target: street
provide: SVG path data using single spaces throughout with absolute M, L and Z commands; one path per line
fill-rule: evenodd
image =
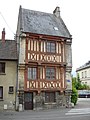
M 80 120 L 86 120 L 84 119 L 90 120 L 90 98 L 85 98 L 83 99 L 79 99 L 77 105 L 76 104 L 75 108 L 71 108 L 53 109 L 46 110 L 32 111 L 25 111 L 21 112 L 9 111 L 0 112 L 0 120 L 77 120 L 75 119 Z

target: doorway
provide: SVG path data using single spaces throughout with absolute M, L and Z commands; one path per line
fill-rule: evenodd
M 24 97 L 24 109 L 27 110 L 33 110 L 33 93 L 29 92 L 25 92 Z

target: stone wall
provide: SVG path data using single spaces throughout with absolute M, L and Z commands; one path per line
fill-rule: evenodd
M 59 92 L 54 93 L 56 94 L 56 102 L 50 103 L 46 103 L 45 100 L 45 92 L 40 93 L 42 94 L 37 94 L 37 96 L 35 92 L 34 95 L 33 103 L 34 105 L 34 110 L 47 109 L 52 109 L 56 108 L 65 107 L 66 103 L 66 99 L 64 93 L 60 94 L 59 93 Z

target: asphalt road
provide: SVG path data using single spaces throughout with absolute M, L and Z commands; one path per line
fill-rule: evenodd
M 55 109 L 44 110 L 40 111 L 42 110 L 36 111 L 26 111 L 20 112 L 8 111 L 4 111 L 0 112 L 0 120 L 90 120 L 90 99 L 86 98 L 88 99 L 83 98 L 85 99 L 79 99 L 77 105 L 76 104 L 75 108 L 71 108 Z

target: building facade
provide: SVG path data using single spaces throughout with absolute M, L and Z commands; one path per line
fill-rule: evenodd
M 2 39 L 0 41 L 0 110 L 7 109 L 11 109 L 13 110 L 15 105 L 15 101 L 16 87 L 16 80 L 17 76 L 16 78 L 17 72 L 17 61 L 16 46 L 16 42 L 13 40 L 5 40 L 5 30 L 3 30 L 2 33 Z
M 17 99 L 16 108 L 18 108 L 18 105 L 22 105 L 23 109 L 27 110 L 31 110 L 48 108 L 52 108 L 62 106 L 64 106 L 69 102 L 70 94 L 67 92 L 72 90 L 71 72 L 72 68 L 72 55 L 71 51 L 72 38 L 60 15 L 60 8 L 58 7 L 54 10 L 53 14 L 36 11 L 25 9 L 20 6 L 18 20 L 16 38 L 17 42 L 18 60 L 18 77 L 17 84 L 18 82 L 17 91 Z
M 78 74 L 79 76 L 80 80 L 82 84 L 85 84 L 90 86 L 90 61 L 89 61 L 80 67 L 76 69 L 77 76 Z

